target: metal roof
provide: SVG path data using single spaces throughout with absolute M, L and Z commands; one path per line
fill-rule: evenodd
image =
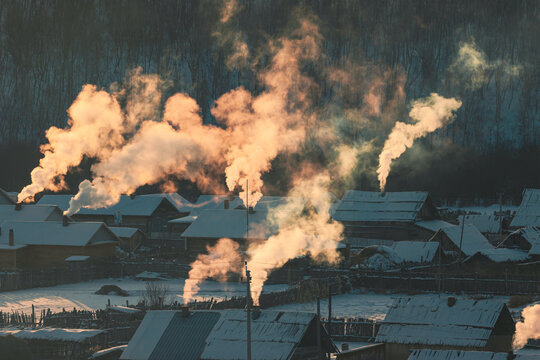
M 401 258 L 403 262 L 418 263 L 432 262 L 437 252 L 439 246 L 438 242 L 407 241 L 399 241 L 393 243 L 392 248 L 400 258 Z
M 412 352 L 408 359 L 409 360 L 508 360 L 508 353 L 481 352 L 479 351 L 450 350 L 442 350 L 424 349 L 419 350 L 412 350 Z
M 416 225 L 422 228 L 435 232 L 442 228 L 454 225 L 443 220 L 437 219 L 433 219 L 435 220 L 424 220 L 416 222 L 415 225 Z
M 13 198 L 13 196 L 9 193 L 4 190 L 5 189 L 0 188 L 0 204 L 14 205 L 16 202 Z
M 13 228 L 15 245 L 48 245 L 71 246 L 83 246 L 101 243 L 116 242 L 117 240 L 116 236 L 111 232 L 107 226 L 100 222 L 71 222 L 65 227 L 62 222 L 45 221 L 47 222 L 5 222 L 0 223 L 2 230 L 0 234 L 0 243 L 5 245 L 9 243 L 9 230 Z
M 540 189 L 525 189 L 523 194 L 523 198 L 521 203 L 510 225 L 512 227 L 540 226 Z
M 62 220 L 62 212 L 56 205 L 43 205 L 25 204 L 21 204 L 19 210 L 15 210 L 15 205 L 0 205 L 0 221 L 58 221 Z
M 182 317 L 181 312 L 171 311 L 149 311 L 122 355 L 120 359 L 129 360 L 193 359 L 218 360 L 246 359 L 246 313 L 242 310 L 211 310 L 209 311 L 192 311 L 188 317 Z M 251 323 L 252 359 L 290 359 L 295 349 L 303 338 L 308 328 L 316 315 L 312 313 L 284 312 L 262 310 L 258 318 L 253 318 Z
M 461 249 L 464 254 L 468 256 L 471 256 L 478 252 L 489 249 L 493 249 L 493 247 L 474 225 L 467 224 L 469 225 L 460 226 L 455 225 L 442 228 L 440 231 L 444 232 L 451 241 L 459 248 L 462 241 Z M 463 239 L 461 240 L 461 233 L 463 229 Z
M 480 232 L 485 233 L 498 233 L 500 229 L 501 224 L 498 216 L 493 215 L 481 214 L 473 214 L 471 215 L 465 215 L 459 216 L 459 223 L 461 224 L 463 220 L 463 217 L 465 217 L 465 224 L 471 224 L 475 226 Z
M 499 248 L 495 248 L 491 249 L 485 249 L 480 251 L 481 254 L 485 256 L 489 259 L 494 262 L 500 263 L 505 262 L 520 262 L 525 260 L 529 258 L 529 254 L 525 251 L 517 249 Z
M 178 211 L 178 206 L 172 200 L 173 196 L 168 196 L 171 194 L 151 194 L 149 195 L 141 195 L 133 197 L 125 195 L 121 195 L 119 202 L 114 205 L 104 208 L 92 209 L 86 208 L 82 208 L 74 215 L 84 215 L 113 216 L 118 213 L 123 216 L 151 216 L 164 200 L 170 205 Z M 64 211 L 68 209 L 70 200 L 74 195 L 68 195 L 56 194 L 54 195 L 44 195 L 38 202 L 38 204 L 52 204 L 57 206 Z
M 339 221 L 366 222 L 412 222 L 417 219 L 422 208 L 428 197 L 428 192 L 390 192 L 386 193 L 348 190 L 341 201 L 336 207 L 333 216 L 334 219 Z
M 408 297 L 396 299 L 390 308 L 379 330 L 376 341 L 381 342 L 410 344 L 443 345 L 482 347 L 486 344 L 497 321 L 504 310 L 509 315 L 504 302 L 489 300 L 476 300 L 457 298 L 453 306 L 448 298 L 431 297 Z
M 137 231 L 141 231 L 137 228 L 127 227 L 122 227 L 110 226 L 109 229 L 117 236 L 121 238 L 131 238 Z

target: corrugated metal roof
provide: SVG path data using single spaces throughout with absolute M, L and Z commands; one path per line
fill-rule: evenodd
M 0 221 L 57 221 L 62 220 L 62 212 L 56 205 L 44 205 L 22 204 L 19 210 L 15 210 L 15 205 L 0 205 Z
M 540 189 L 525 189 L 523 194 L 523 198 L 521 203 L 510 225 L 512 227 L 540 226 Z
M 493 249 L 493 247 L 485 237 L 480 232 L 475 226 L 468 224 L 470 225 L 458 226 L 449 226 L 441 229 L 440 231 L 444 232 L 453 243 L 459 248 L 461 240 L 461 233 L 463 228 L 463 238 L 461 248 L 464 254 L 468 256 L 471 256 L 480 251 L 489 249 Z
M 471 215 L 465 215 L 459 216 L 459 223 L 461 224 L 463 220 L 463 217 L 465 217 L 465 224 L 471 224 L 475 226 L 480 232 L 485 233 L 498 233 L 500 229 L 500 224 L 499 217 L 494 215 L 478 214 L 473 214 Z
M 126 195 L 122 195 L 118 203 L 109 207 L 96 209 L 81 208 L 75 215 L 86 215 L 113 216 L 117 213 L 119 213 L 123 216 L 151 216 L 163 201 L 167 202 L 173 207 L 177 209 L 179 208 L 173 203 L 169 194 L 152 194 L 148 195 L 142 195 L 132 198 Z M 55 195 L 44 195 L 38 202 L 38 204 L 52 204 L 57 206 L 64 211 L 69 208 L 69 202 L 73 195 L 67 195 L 57 194 Z
M 394 301 L 382 323 L 376 339 L 377 342 L 383 342 L 413 344 L 468 346 L 484 346 L 488 339 L 495 324 L 505 307 L 505 303 L 492 300 L 475 300 L 458 298 L 451 307 L 447 298 L 434 297 L 421 297 L 399 298 Z
M 296 345 L 300 342 L 315 314 L 309 313 L 262 311 L 259 318 L 252 321 L 251 329 L 252 351 L 252 359 L 289 359 Z M 222 312 L 221 318 L 206 341 L 206 347 L 200 358 L 206 360 L 229 360 L 246 358 L 246 339 L 245 312 L 236 310 Z
M 449 350 L 442 350 L 422 349 L 420 350 L 412 350 L 412 352 L 408 359 L 409 360 L 508 360 L 508 353 L 481 352 L 477 351 Z
M 348 190 L 344 195 L 343 199 L 336 207 L 333 218 L 340 221 L 375 222 L 413 222 L 417 217 L 428 196 L 428 192 L 391 192 L 384 194 L 377 192 L 358 191 L 354 190 Z
M 151 354 L 148 360 L 169 360 L 173 359 L 194 360 L 198 360 L 205 347 L 205 341 L 217 322 L 220 318 L 220 312 L 195 312 L 187 317 L 182 317 L 181 313 L 175 313 L 157 344 Z M 182 345 L 178 346 L 180 340 Z
M 77 246 L 84 246 L 92 244 L 108 242 L 116 242 L 117 238 L 108 229 L 102 222 L 70 222 L 68 226 L 63 226 L 63 222 L 57 222 L 48 221 L 44 222 L 4 222 L 0 223 L 2 230 L 0 237 L 0 244 L 9 244 L 9 229 L 13 229 L 15 245 L 54 245 Z
M 438 242 L 407 241 L 393 242 L 392 248 L 401 259 L 405 262 L 417 263 L 432 262 L 439 246 Z

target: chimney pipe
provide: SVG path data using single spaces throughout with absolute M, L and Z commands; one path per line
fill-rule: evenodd
M 248 207 L 248 211 L 250 214 L 254 214 L 255 212 L 254 208 L 251 206 Z
M 252 320 L 256 320 L 260 317 L 261 313 L 261 311 L 260 306 L 253 306 L 252 309 Z
M 229 201 L 233 201 L 235 196 L 233 193 L 230 193 L 229 196 Z
M 20 211 L 22 208 L 22 203 L 16 203 L 15 206 L 15 211 Z
M 224 201 L 224 209 L 229 209 L 229 200 L 227 199 L 225 200 Z
M 136 195 L 137 194 L 133 193 L 131 195 L 130 193 L 130 198 L 133 199 L 135 199 Z
M 190 312 L 189 307 L 185 306 L 182 306 L 181 309 L 181 316 L 184 318 L 186 318 L 190 316 Z
M 9 246 L 14 246 L 14 233 L 13 229 L 10 229 L 9 232 Z
M 64 215 L 63 214 L 62 221 L 63 226 L 68 226 L 69 224 L 69 220 L 68 216 Z

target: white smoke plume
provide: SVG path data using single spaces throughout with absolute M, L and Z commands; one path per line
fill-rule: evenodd
M 454 98 L 445 98 L 433 92 L 429 97 L 415 101 L 409 115 L 411 119 L 415 120 L 415 124 L 409 124 L 397 121 L 388 138 L 385 142 L 383 149 L 379 156 L 379 166 L 377 170 L 380 187 L 381 191 L 385 191 L 386 181 L 389 174 L 392 160 L 399 158 L 404 153 L 406 149 L 412 147 L 415 140 L 428 134 L 440 128 L 453 121 L 453 113 L 460 108 L 462 103 Z
M 529 339 L 540 339 L 540 304 L 534 304 L 536 305 L 529 306 L 523 309 L 521 316 L 523 317 L 523 321 L 517 322 L 516 325 L 516 332 L 514 336 L 513 345 L 514 349 L 519 349 L 524 347 Z
M 250 57 L 250 52 L 247 44 L 244 40 L 245 36 L 243 32 L 238 30 L 234 21 L 241 9 L 241 7 L 237 0 L 224 0 L 221 10 L 219 22 L 215 25 L 215 30 L 212 34 L 215 38 L 219 47 L 223 49 L 227 54 L 226 64 L 229 69 L 236 69 L 241 68 L 247 65 Z
M 199 254 L 197 258 L 191 265 L 191 269 L 185 282 L 183 293 L 183 303 L 188 304 L 199 290 L 199 286 L 205 279 L 212 278 L 219 281 L 227 281 L 227 276 L 230 272 L 241 273 L 243 266 L 242 260 L 238 250 L 239 246 L 237 242 L 226 238 L 223 238 L 218 240 L 215 246 L 207 246 L 208 254 Z
M 521 70 L 520 65 L 511 65 L 501 60 L 494 61 L 490 62 L 485 54 L 476 44 L 474 40 L 461 43 L 457 56 L 448 69 L 450 74 L 458 78 L 457 80 L 468 88 L 474 90 L 478 89 L 488 82 L 491 72 L 497 69 L 510 76 L 515 76 L 519 74 Z
M 290 260 L 309 253 L 314 258 L 323 258 L 332 263 L 337 261 L 339 256 L 336 250 L 338 242 L 342 239 L 343 224 L 331 220 L 330 211 L 332 202 L 328 189 L 330 182 L 330 176 L 326 173 L 322 173 L 311 178 L 298 180 L 289 195 L 291 199 L 309 199 L 314 209 L 307 214 L 298 215 L 288 209 L 289 207 L 298 208 L 294 200 L 282 207 L 276 208 L 270 220 L 278 223 L 279 233 L 260 244 L 251 243 L 247 251 L 249 257 L 248 268 L 251 272 L 252 278 L 251 294 L 255 305 L 257 305 L 265 281 L 272 270 L 281 266 Z

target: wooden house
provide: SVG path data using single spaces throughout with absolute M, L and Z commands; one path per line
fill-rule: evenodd
M 109 229 L 118 237 L 119 241 L 119 246 L 122 250 L 130 253 L 136 250 L 139 246 L 145 242 L 145 234 L 137 228 L 126 227 L 122 227 L 110 226 Z
M 439 215 L 427 192 L 390 192 L 386 193 L 348 190 L 344 195 L 342 200 L 338 203 L 333 213 L 333 219 L 342 222 L 345 227 L 345 237 L 352 242 L 358 239 L 403 241 L 403 240 L 422 241 L 429 239 L 433 232 L 421 227 L 416 226 L 415 222 L 438 219 Z
M 0 224 L 0 270 L 12 270 L 24 268 L 44 268 L 56 266 L 66 266 L 65 259 L 73 255 L 88 256 L 92 259 L 105 258 L 114 256 L 118 238 L 103 223 L 93 222 L 80 223 L 76 222 L 11 222 L 5 221 Z
M 523 227 L 528 227 L 533 226 L 537 227 L 540 226 L 540 189 L 524 189 L 522 201 L 515 215 L 510 224 L 510 227 L 515 229 Z
M 453 258 L 464 258 L 475 254 L 484 250 L 493 249 L 493 247 L 483 235 L 474 226 L 469 224 L 470 225 L 459 226 L 457 225 L 445 227 L 439 230 L 429 241 L 436 241 L 440 243 L 443 253 L 447 256 Z
M 465 299 L 451 297 L 445 298 L 434 296 L 402 297 L 395 300 L 382 322 L 376 337 L 376 342 L 385 344 L 385 359 L 400 360 L 406 360 L 413 349 L 486 351 L 507 353 L 512 350 L 512 340 L 515 330 L 515 323 L 507 307 L 502 301 Z
M 231 310 L 185 311 L 149 311 L 119 359 L 125 360 L 168 359 L 199 360 L 224 360 L 245 359 L 247 351 L 246 336 L 246 315 L 244 310 Z M 317 334 L 320 334 L 321 353 L 325 354 L 338 351 L 323 326 L 317 321 L 316 314 L 311 313 L 268 311 L 253 311 L 251 321 L 251 356 L 252 360 L 263 359 L 272 359 L 311 360 L 320 359 Z

